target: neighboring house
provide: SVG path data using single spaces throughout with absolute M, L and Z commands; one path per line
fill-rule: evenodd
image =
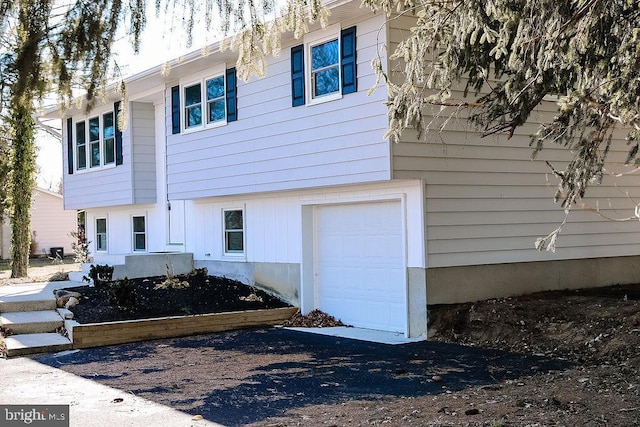
M 461 119 L 453 118 L 444 132 L 429 135 L 430 144 L 419 140 L 409 131 L 397 145 L 384 138 L 388 123 L 384 86 L 367 96 L 376 79 L 369 62 L 379 53 L 387 69 L 392 67 L 382 46 L 394 47 L 413 22 L 408 16 L 390 20 L 353 2 L 334 2 L 328 28 L 315 28 L 301 40 L 283 39 L 281 56 L 269 60 L 268 75 L 245 82 L 236 80 L 234 53 L 192 54 L 170 64 L 169 75 L 159 66 L 128 79 L 127 128 L 118 130 L 114 120 L 124 101 L 114 91 L 109 101 L 86 114 L 82 107 L 63 112 L 65 209 L 86 211 L 87 234 L 94 263 L 122 264 L 133 255 L 172 252 L 192 254 L 196 267 L 273 290 L 307 312 L 318 308 L 354 326 L 401 332 L 409 336 L 426 336 L 428 304 L 454 303 L 548 289 L 584 287 L 639 280 L 640 232 L 636 223 L 612 223 L 592 213 L 574 211 L 554 253 L 534 250 L 535 239 L 550 232 L 563 221 L 563 212 L 552 200 L 555 185 L 543 161 L 532 161 L 528 135 L 547 112 L 542 110 L 512 138 L 483 139 Z M 607 179 L 591 191 L 619 210 L 628 201 Z M 563 160 L 566 149 L 549 147 L 540 154 L 541 159 Z M 625 141 L 615 141 L 611 158 L 624 160 Z
M 73 254 L 71 245 L 74 239 L 68 234 L 77 229 L 77 217 L 75 211 L 65 210 L 63 204 L 63 195 L 39 188 L 35 188 L 33 195 L 31 211 L 32 255 L 37 256 L 52 256 L 52 247 L 54 255 L 61 248 L 64 255 Z M 2 259 L 10 259 L 11 229 L 8 219 L 5 219 L 0 230 L 1 254 Z

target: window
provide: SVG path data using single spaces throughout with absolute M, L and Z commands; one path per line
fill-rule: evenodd
M 244 245 L 243 212 L 242 210 L 223 210 L 224 224 L 224 250 L 225 254 L 235 255 L 244 253 Z
M 107 222 L 106 218 L 96 218 L 96 251 L 107 251 Z
M 76 123 L 76 152 L 77 166 L 77 170 L 82 170 L 86 169 L 86 163 L 87 165 L 86 156 L 86 135 L 85 130 L 86 128 L 84 120 L 80 122 Z
M 101 166 L 100 151 L 100 124 L 99 117 L 89 119 L 89 135 L 90 157 L 90 167 L 92 168 Z
M 204 80 L 204 86 L 205 90 L 204 97 L 206 101 L 206 125 L 224 121 L 226 117 L 225 84 L 224 74 L 216 77 Z M 203 96 L 202 89 L 202 84 L 198 83 L 184 88 L 185 97 L 185 129 L 203 126 L 203 109 L 202 102 Z
M 357 91 L 356 64 L 356 26 L 341 30 L 336 26 L 316 34 L 308 36 L 304 45 L 294 46 L 291 50 L 291 78 L 292 106 L 297 106 L 322 102 L 337 99 L 344 95 Z
M 122 139 L 121 134 L 117 129 L 115 121 L 116 114 L 112 110 L 101 115 L 75 122 L 75 159 L 76 165 L 75 170 L 87 170 L 87 164 L 90 169 L 98 169 L 103 167 L 122 163 L 121 158 L 118 162 L 116 158 L 119 149 L 121 154 Z M 69 172 L 73 173 L 73 159 L 70 154 L 69 159 Z
M 193 127 L 202 125 L 202 116 L 201 93 L 201 84 L 198 84 L 190 86 L 184 88 L 185 96 L 185 129 L 193 128 Z
M 224 76 L 219 76 L 214 78 L 213 78 L 206 81 L 207 107 L 207 123 L 212 123 L 224 120 L 226 115 L 225 96 L 225 87 Z
M 146 235 L 145 216 L 132 216 L 133 230 L 133 250 L 142 252 L 146 251 Z
M 336 39 L 310 47 L 311 59 L 311 78 L 312 98 L 316 98 L 338 92 L 340 88 L 340 77 L 338 49 L 338 40 Z
M 104 164 L 113 164 L 115 161 L 115 135 L 114 116 L 114 112 L 109 112 L 103 115 L 103 144 L 104 160 Z
M 188 131 L 199 130 L 220 125 L 237 120 L 237 106 L 236 69 L 232 68 L 225 71 L 221 68 L 220 74 L 203 78 L 199 81 L 190 83 L 181 87 L 177 86 L 171 88 L 171 124 L 172 134 L 176 134 L 183 130 Z M 184 116 L 181 123 L 181 114 Z

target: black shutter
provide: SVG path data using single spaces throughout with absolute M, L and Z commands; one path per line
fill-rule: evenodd
M 172 123 L 172 134 L 176 134 L 180 133 L 180 98 L 180 90 L 179 86 L 175 86 L 171 88 L 171 101 Z
M 306 104 L 305 103 L 304 60 L 304 45 L 299 45 L 291 48 L 291 72 L 292 94 L 292 106 L 294 107 Z
M 115 132 L 115 149 L 116 165 L 123 165 L 123 153 L 122 132 L 119 125 L 120 121 L 120 101 L 114 103 Z
M 236 68 L 231 68 L 226 70 L 226 98 L 227 118 L 227 122 L 237 121 L 237 87 Z
M 357 74 L 356 51 L 356 26 L 345 29 L 343 29 L 341 33 L 341 55 L 342 77 L 342 95 L 352 93 L 357 91 Z
M 67 151 L 68 159 L 68 174 L 73 174 L 74 168 L 73 160 L 74 156 L 73 130 L 73 123 L 72 118 L 67 118 L 67 147 L 68 153 Z

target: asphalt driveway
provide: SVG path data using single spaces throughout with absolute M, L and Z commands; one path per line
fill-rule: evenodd
M 280 416 L 292 409 L 351 400 L 367 400 L 378 402 L 387 398 L 425 396 L 460 390 L 473 385 L 488 385 L 538 372 L 567 369 L 567 364 L 561 361 L 491 350 L 432 342 L 418 342 L 399 345 L 380 344 L 275 328 L 247 330 L 90 349 L 59 355 L 40 355 L 32 358 L 37 362 L 83 377 L 189 414 L 202 416 L 207 420 L 229 426 L 244 425 Z

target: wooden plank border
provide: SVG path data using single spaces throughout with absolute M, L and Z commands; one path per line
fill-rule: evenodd
M 279 324 L 288 319 L 299 309 L 297 307 L 272 309 L 241 311 L 198 315 L 176 316 L 148 319 L 74 325 L 72 330 L 73 348 L 86 348 L 135 342 L 147 340 L 194 335 L 260 326 L 267 326 Z

